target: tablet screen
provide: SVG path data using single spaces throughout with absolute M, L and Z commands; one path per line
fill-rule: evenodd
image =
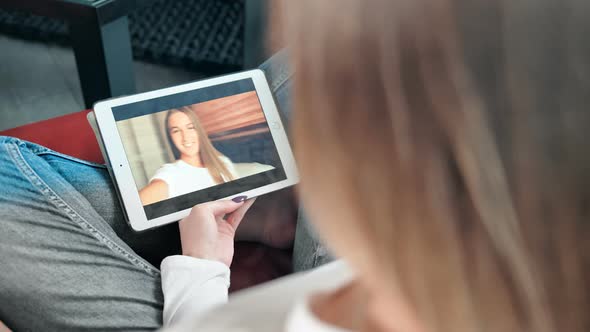
M 117 127 L 134 180 L 148 219 L 152 219 L 189 208 L 199 203 L 223 198 L 286 179 L 285 173 L 252 79 L 241 80 L 138 102 L 112 108 Z

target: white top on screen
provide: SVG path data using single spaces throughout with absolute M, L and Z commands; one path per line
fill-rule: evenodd
M 207 168 L 202 168 L 193 166 L 181 160 L 174 161 L 176 162 L 166 164 L 159 168 L 150 180 L 150 182 L 157 179 L 165 182 L 168 186 L 168 197 L 174 197 L 186 194 L 216 185 Z M 223 161 L 230 172 L 236 178 L 238 177 L 235 169 L 230 159 L 224 156 L 219 157 Z

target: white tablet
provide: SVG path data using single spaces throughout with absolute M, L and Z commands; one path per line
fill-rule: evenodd
M 294 185 L 299 181 L 292 151 L 282 121 L 263 71 L 252 70 L 144 93 L 99 102 L 93 108 L 106 159 L 128 221 L 133 229 L 139 231 L 177 221 L 188 215 L 194 205 L 208 201 L 233 198 L 239 196 L 254 197 Z

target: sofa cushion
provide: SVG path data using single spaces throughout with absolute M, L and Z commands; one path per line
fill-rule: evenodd
M 88 161 L 99 163 L 105 163 L 93 132 L 87 120 L 86 115 L 90 111 L 86 110 L 22 126 L 4 131 L 0 131 L 0 135 L 15 137 L 45 146 L 53 150 Z

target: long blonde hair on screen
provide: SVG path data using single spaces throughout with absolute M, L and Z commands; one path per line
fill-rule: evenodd
M 294 87 L 294 128 L 296 155 L 302 176 L 303 194 L 315 199 L 333 199 L 349 218 L 327 222 L 342 236 L 358 239 L 356 250 L 376 259 L 379 269 L 393 290 L 395 285 L 430 332 L 482 331 L 505 332 L 528 331 L 590 331 L 590 143 L 590 48 L 586 32 L 590 30 L 590 2 L 571 0 L 539 0 L 507 1 L 347 0 L 337 1 L 297 0 L 289 4 L 292 59 L 296 71 Z
M 217 184 L 218 184 L 230 181 L 234 179 L 233 175 L 229 170 L 226 164 L 220 159 L 224 156 L 213 145 L 207 134 L 203 128 L 195 112 L 190 108 L 186 106 L 185 107 L 177 108 L 168 110 L 164 121 L 165 125 L 166 137 L 169 145 L 176 160 L 180 159 L 180 153 L 172 140 L 169 128 L 169 119 L 172 114 L 179 112 L 187 115 L 193 124 L 197 132 L 199 143 L 199 154 L 204 167 L 207 168 L 211 176 Z

